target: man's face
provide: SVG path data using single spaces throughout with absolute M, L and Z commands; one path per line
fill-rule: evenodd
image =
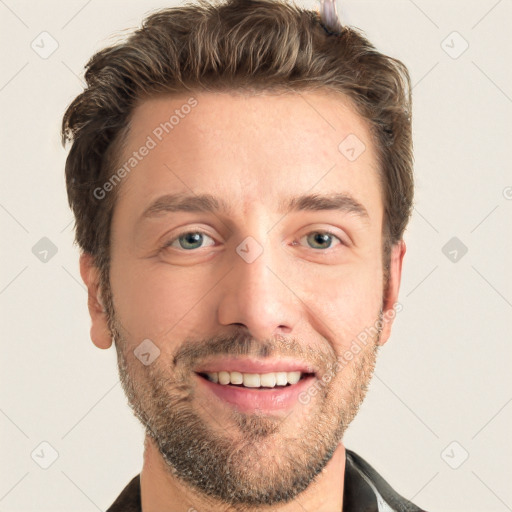
M 137 163 L 119 185 L 119 195 L 113 216 L 110 277 L 113 310 L 108 321 L 115 340 L 122 383 L 131 406 L 159 450 L 170 472 L 203 493 L 234 504 L 268 504 L 289 500 L 306 488 L 328 462 L 365 394 L 373 370 L 379 338 L 374 332 L 384 306 L 382 252 L 383 205 L 375 150 L 367 127 L 342 96 L 308 92 L 299 94 L 249 96 L 211 93 L 195 94 L 197 105 L 183 109 L 190 95 L 166 97 L 145 101 L 135 110 L 121 165 L 137 150 Z M 294 374 L 285 374 L 292 384 L 271 386 L 273 377 L 266 375 L 256 388 L 210 382 L 220 378 L 218 372 L 239 370 L 246 385 L 257 385 L 256 377 L 243 374 L 275 374 L 278 384 L 286 371 L 300 371 L 301 380 L 294 384 Z M 340 194 L 337 207 L 320 202 L 296 200 L 297 209 L 289 209 L 291 199 L 311 194 L 318 196 Z M 164 201 L 144 215 L 157 199 L 170 194 L 188 196 L 185 211 Z M 207 193 L 227 208 L 197 210 L 192 207 Z M 359 139 L 366 149 L 354 160 L 350 142 Z M 177 109 L 181 115 L 170 130 L 161 127 Z M 373 332 L 363 344 L 357 336 L 363 332 Z M 146 355 L 141 358 L 137 348 L 144 339 Z M 381 334 L 380 345 L 388 339 L 389 326 Z M 391 267 L 395 284 L 400 272 Z M 241 376 L 229 373 L 235 383 Z

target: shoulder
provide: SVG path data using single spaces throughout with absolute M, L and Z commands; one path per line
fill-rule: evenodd
M 119 495 L 111 506 L 107 510 L 106 512 L 142 512 L 140 493 L 140 473 L 131 480 Z
M 370 494 L 376 503 L 376 510 L 384 512 L 425 512 L 424 510 L 403 497 L 390 486 L 387 482 L 369 463 L 353 451 L 346 449 L 345 484 L 346 488 L 344 492 L 344 510 L 346 505 L 349 510 L 351 506 L 355 511 L 362 500 L 367 499 Z

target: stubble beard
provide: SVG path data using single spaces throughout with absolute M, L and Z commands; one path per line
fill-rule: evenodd
M 323 382 L 319 385 L 305 422 L 301 425 L 288 425 L 285 430 L 281 419 L 260 414 L 248 414 L 233 410 L 228 425 L 219 426 L 206 409 L 197 406 L 192 385 L 192 372 L 177 372 L 173 376 L 170 363 L 164 371 L 158 359 L 149 366 L 144 366 L 132 353 L 136 345 L 122 336 L 122 329 L 112 308 L 109 323 L 116 347 L 120 380 L 130 406 L 159 451 L 169 473 L 191 487 L 198 493 L 240 510 L 250 510 L 255 507 L 289 502 L 305 490 L 328 463 L 365 397 L 375 366 L 380 334 L 363 348 L 359 354 L 328 383 Z M 332 368 L 336 361 L 323 364 Z M 378 318 L 382 322 L 382 311 Z

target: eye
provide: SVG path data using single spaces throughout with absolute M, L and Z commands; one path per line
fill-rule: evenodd
M 215 245 L 215 241 L 211 237 L 205 233 L 201 231 L 187 231 L 182 233 L 170 240 L 164 244 L 163 248 L 172 247 L 189 251 L 200 248 L 205 240 L 205 239 L 209 239 L 213 242 L 208 246 Z
M 337 240 L 341 245 L 347 245 L 339 237 L 328 231 L 314 231 L 300 238 L 300 240 L 306 239 L 308 243 L 314 249 L 327 249 L 331 248 L 332 244 L 333 238 Z

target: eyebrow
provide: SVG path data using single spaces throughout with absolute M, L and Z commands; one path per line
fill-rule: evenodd
M 148 218 L 156 216 L 163 212 L 215 212 L 230 213 L 231 209 L 227 203 L 222 199 L 209 194 L 185 195 L 187 194 L 166 194 L 156 199 L 143 213 L 141 218 Z
M 338 211 L 355 215 L 365 222 L 369 222 L 369 215 L 367 209 L 351 195 L 346 193 L 320 194 L 316 193 L 290 197 L 280 201 L 278 213 L 283 214 L 302 211 Z M 228 216 L 233 216 L 233 209 L 224 199 L 216 197 L 208 193 L 191 195 L 179 193 L 177 194 L 167 194 L 158 198 L 145 209 L 139 220 L 141 221 L 145 219 L 158 216 L 162 213 L 169 212 L 193 212 L 222 213 Z
M 346 193 L 333 193 L 331 194 L 311 194 L 292 197 L 285 201 L 281 201 L 280 206 L 279 213 L 302 211 L 319 211 L 334 210 L 346 213 L 350 213 L 359 217 L 366 222 L 370 221 L 367 209 L 351 195 Z

